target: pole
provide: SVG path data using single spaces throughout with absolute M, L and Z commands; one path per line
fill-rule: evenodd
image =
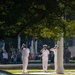
M 31 42 L 31 52 L 34 56 L 34 52 L 33 43 L 33 39 Z
M 37 39 L 35 42 L 35 52 L 37 55 Z
M 20 49 L 21 42 L 21 38 L 19 33 L 18 35 L 18 49 Z
M 56 64 L 57 68 L 56 73 L 59 74 L 64 74 L 63 61 L 63 48 L 64 50 L 63 42 L 64 38 L 63 40 L 63 32 L 62 35 L 60 39 L 57 43 L 59 48 L 58 47 L 57 54 L 57 58 L 56 62 L 57 60 L 57 66 Z
M 2 48 L 4 51 L 5 47 L 5 41 L 3 39 L 3 46 Z

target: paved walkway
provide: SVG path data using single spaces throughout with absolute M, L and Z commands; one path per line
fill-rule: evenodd
M 38 75 L 42 74 L 45 75 L 49 75 L 52 74 L 50 75 L 54 74 L 53 75 L 57 73 L 53 72 L 49 72 L 47 73 L 41 72 L 31 72 L 33 73 L 26 73 L 29 74 L 35 75 L 33 74 Z M 74 74 L 75 75 L 75 72 L 66 72 L 63 74 Z M 15 73 L 18 74 L 23 74 L 21 73 Z

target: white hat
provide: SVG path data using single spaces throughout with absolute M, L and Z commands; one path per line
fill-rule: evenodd
M 22 46 L 26 46 L 27 45 L 23 43 Z
M 45 45 L 44 43 L 43 47 L 47 47 L 46 43 Z
M 59 45 L 55 45 L 55 47 L 57 46 Z

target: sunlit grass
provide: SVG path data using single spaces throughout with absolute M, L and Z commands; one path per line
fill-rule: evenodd
M 16 73 L 22 73 L 22 69 L 18 69 L 14 70 L 4 70 L 11 73 L 13 74 Z M 41 69 L 28 69 L 28 72 L 43 72 L 43 70 Z M 65 72 L 75 72 L 75 69 L 67 69 L 65 70 L 63 71 Z M 53 72 L 55 71 L 51 69 L 49 70 L 47 71 L 49 72 Z

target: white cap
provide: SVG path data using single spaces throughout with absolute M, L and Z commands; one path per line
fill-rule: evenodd
M 57 46 L 59 45 L 55 45 L 55 47 Z
M 43 47 L 47 47 L 46 43 L 45 45 L 44 43 Z
M 23 43 L 22 46 L 26 46 L 27 45 Z

